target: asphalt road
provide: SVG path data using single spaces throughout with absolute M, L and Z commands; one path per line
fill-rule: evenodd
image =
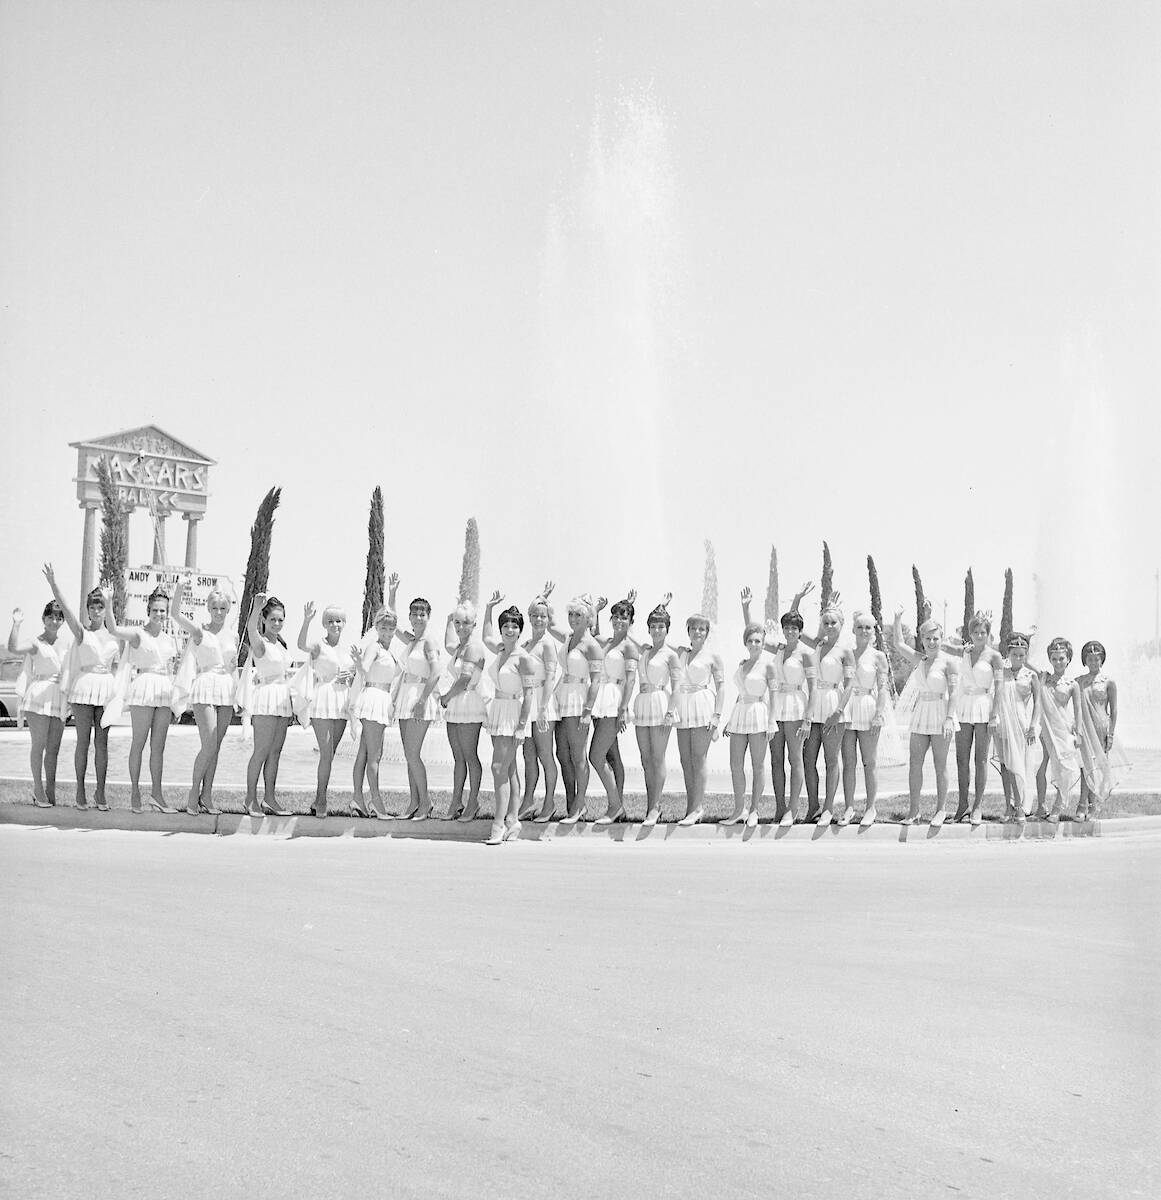
M 233 838 L 0 827 L 0 1063 L 0 1193 L 29 1200 L 41 1197 L 635 1197 L 1117 1197 L 1158 1195 L 1161 840 L 1145 835 L 1101 842 L 792 846 L 742 855 L 717 845 L 515 844 L 499 847 L 419 841 Z

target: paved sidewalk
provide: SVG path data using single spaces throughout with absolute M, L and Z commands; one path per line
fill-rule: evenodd
M 675 842 L 623 851 L 583 838 L 499 848 L 412 840 L 216 838 L 0 827 L 1 978 L 0 1191 L 27 1200 L 391 1197 L 501 1198 L 682 1197 L 923 1198 L 939 1195 L 1116 1198 L 1156 1195 L 1161 963 L 1153 916 L 1161 902 L 1160 837 L 1043 844 L 948 843 L 939 851 L 903 853 L 877 841 L 856 854 L 794 841 L 775 854 L 737 854 L 734 846 Z

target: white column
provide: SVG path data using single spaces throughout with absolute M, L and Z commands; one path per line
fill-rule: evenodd
M 188 512 L 183 515 L 183 519 L 187 522 L 186 546 L 185 555 L 185 567 L 195 571 L 197 567 L 198 543 L 198 523 L 202 519 L 203 513 Z
M 98 501 L 82 501 L 80 505 L 84 512 L 84 519 L 81 572 L 81 602 L 79 611 L 82 615 L 85 610 L 85 599 L 95 584 L 97 539 L 97 513 L 100 506 Z

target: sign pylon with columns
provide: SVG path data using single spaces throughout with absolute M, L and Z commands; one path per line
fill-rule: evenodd
M 76 480 L 79 505 L 85 511 L 81 567 L 82 601 L 96 580 L 98 520 L 102 502 L 96 471 L 97 460 L 105 456 L 128 516 L 136 508 L 145 507 L 153 519 L 153 563 L 158 566 L 166 566 L 165 522 L 171 515 L 180 514 L 186 522 L 185 566 L 193 571 L 197 569 L 198 523 L 204 516 L 209 495 L 208 478 L 213 461 L 154 425 L 150 425 L 70 444 L 78 453 Z

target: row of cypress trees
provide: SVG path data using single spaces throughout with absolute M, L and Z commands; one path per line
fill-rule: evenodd
M 102 585 L 111 588 L 116 621 L 124 620 L 128 551 L 125 507 L 119 497 L 107 459 L 101 457 L 95 467 L 102 498 L 102 516 L 100 577 Z M 239 612 L 239 649 L 242 657 L 247 645 L 246 623 L 255 595 L 267 590 L 274 517 L 281 500 L 281 487 L 274 486 L 263 497 L 250 530 L 251 542 Z M 368 521 L 368 537 L 361 630 L 366 633 L 385 598 L 385 528 L 382 490 L 376 485 L 371 496 Z M 481 553 L 478 524 L 474 517 L 467 520 L 458 600 L 479 603 Z M 706 539 L 702 610 L 715 623 L 718 615 L 718 581 L 713 541 Z M 881 592 L 874 558 L 868 553 L 866 561 L 872 615 L 876 623 L 876 647 L 892 651 L 892 666 L 897 666 L 893 646 L 885 646 Z M 771 546 L 764 610 L 765 619 L 778 621 L 780 612 L 778 552 L 775 544 Z M 834 595 L 833 561 L 828 543 L 823 540 L 819 604 L 825 608 Z M 1013 571 L 1006 568 L 999 637 L 1003 645 L 1013 626 Z M 918 629 L 926 617 L 927 601 L 918 566 L 911 565 L 916 604 L 915 645 L 919 647 Z M 965 576 L 962 631 L 965 635 L 976 610 L 973 571 L 969 568 Z

